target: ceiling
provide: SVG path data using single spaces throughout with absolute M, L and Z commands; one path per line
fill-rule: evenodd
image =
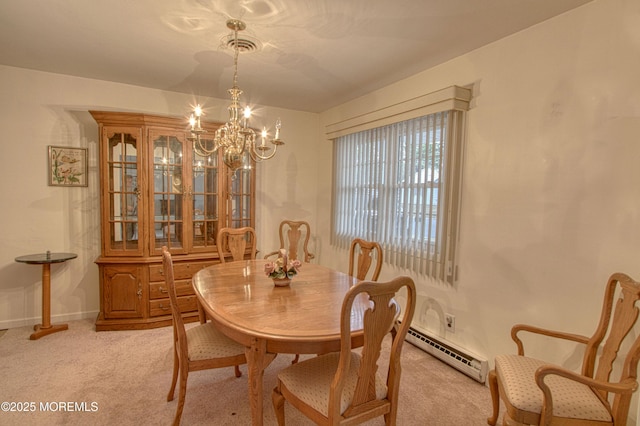
M 225 98 L 233 80 L 233 51 L 223 41 L 231 32 L 225 24 L 229 18 L 242 19 L 248 27 L 239 36 L 255 43 L 259 49 L 239 54 L 238 85 L 243 91 L 241 102 L 313 112 L 320 112 L 436 65 L 582 5 L 592 0 L 123 0 L 1 0 L 0 5 L 0 64 L 135 85 L 202 96 Z

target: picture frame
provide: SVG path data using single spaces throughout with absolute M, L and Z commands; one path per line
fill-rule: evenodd
M 56 146 L 50 145 L 48 148 L 48 186 L 79 187 L 88 187 L 88 173 L 87 148 L 81 148 Z

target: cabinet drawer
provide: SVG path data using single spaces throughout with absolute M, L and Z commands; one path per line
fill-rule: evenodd
M 152 300 L 149 303 L 150 310 L 149 311 L 151 317 L 158 316 L 166 315 L 170 315 L 171 311 L 170 302 L 168 298 L 164 299 Z M 190 296 L 184 296 L 178 297 L 178 304 L 181 312 L 183 313 L 197 311 L 197 299 L 195 295 Z
M 185 279 L 190 279 L 197 272 L 206 267 L 213 265 L 218 262 L 211 261 L 193 262 L 184 262 L 182 263 L 174 261 L 174 280 Z M 149 267 L 150 282 L 160 281 L 164 281 L 164 273 L 162 265 L 153 265 Z
M 149 299 L 157 299 L 168 298 L 168 287 L 165 282 L 153 282 L 149 284 Z M 191 279 L 175 281 L 176 293 L 178 297 L 183 296 L 194 295 L 194 292 Z

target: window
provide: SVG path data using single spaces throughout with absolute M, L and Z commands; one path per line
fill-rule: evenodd
M 455 248 L 457 239 L 461 166 L 463 111 L 453 109 L 428 114 L 395 123 L 338 136 L 334 140 L 333 214 L 331 244 L 347 249 L 352 239 L 357 237 L 379 242 L 383 248 L 385 262 L 452 283 L 455 279 Z

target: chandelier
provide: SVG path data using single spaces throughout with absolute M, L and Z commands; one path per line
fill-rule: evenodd
M 256 143 L 256 133 L 247 125 L 251 114 L 251 109 L 247 106 L 242 111 L 239 102 L 239 96 L 243 93 L 237 84 L 237 75 L 239 50 L 238 33 L 246 28 L 246 24 L 240 20 L 232 19 L 227 21 L 226 26 L 234 31 L 234 66 L 233 87 L 227 91 L 231 96 L 231 103 L 228 108 L 229 114 L 229 119 L 226 123 L 216 130 L 213 138 L 204 143 L 202 137 L 207 131 L 201 127 L 201 117 L 203 113 L 201 106 L 197 105 L 190 117 L 191 136 L 189 140 L 193 142 L 194 151 L 199 155 L 205 157 L 214 153 L 219 149 L 222 150 L 224 162 L 233 172 L 244 165 L 245 152 L 247 152 L 254 161 L 258 162 L 272 158 L 276 154 L 277 146 L 285 144 L 280 138 L 281 120 L 278 118 L 275 124 L 275 135 L 267 145 L 268 136 L 266 128 L 262 129 L 260 142 Z

